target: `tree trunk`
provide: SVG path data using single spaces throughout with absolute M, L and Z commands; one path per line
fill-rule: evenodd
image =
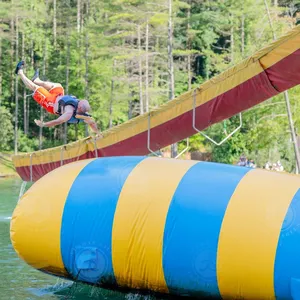
M 86 32 L 85 39 L 85 97 L 88 101 L 89 95 L 89 83 L 88 79 L 89 75 L 89 63 L 88 65 L 89 59 L 89 39 L 88 32 Z
M 88 79 L 89 75 L 89 63 L 88 65 L 89 59 L 89 38 L 88 31 L 86 28 L 85 35 L 85 99 L 88 100 L 89 100 L 89 83 Z M 89 20 L 90 1 L 91 0 L 88 0 L 86 10 L 87 20 Z M 85 136 L 87 137 L 89 134 L 88 130 L 88 126 L 89 125 L 85 124 Z
M 79 54 L 77 73 L 78 78 L 82 77 L 81 76 L 81 67 L 80 69 L 81 61 L 81 39 L 82 21 L 82 16 L 81 11 L 82 5 L 81 0 L 77 0 L 77 47 Z M 78 124 L 75 124 L 75 140 L 78 140 Z
M 142 59 L 141 42 L 141 34 L 140 25 L 137 26 L 138 40 L 138 59 L 139 77 L 139 91 L 140 109 L 140 114 L 141 116 L 144 112 L 143 96 L 142 83 Z
M 45 80 L 46 76 L 46 62 L 47 52 L 46 43 L 44 43 L 43 52 L 43 80 Z M 43 127 L 40 127 L 39 134 L 39 150 L 41 150 L 43 146 Z M 40 107 L 40 119 L 43 123 L 44 117 L 44 111 L 43 107 Z
M 2 39 L 0 36 L 0 106 L 1 108 L 2 96 Z M 1 0 L 0 2 L 2 2 Z
M 43 80 L 47 79 L 46 78 L 46 62 L 47 52 L 46 43 L 44 43 L 43 50 Z M 39 134 L 39 149 L 40 151 L 43 147 L 43 127 L 40 127 Z M 44 111 L 43 107 L 40 107 L 40 119 L 43 123 L 44 119 Z M 48 0 L 46 2 L 46 11 L 48 8 Z
M 234 31 L 233 20 L 233 16 L 231 16 L 231 21 L 230 36 L 230 52 L 231 50 L 230 59 L 231 63 L 235 62 L 234 61 Z
M 83 9 L 80 17 L 80 25 L 81 23 L 80 29 L 80 33 L 82 33 L 84 28 L 84 16 Z
M 131 119 L 133 114 L 132 111 L 133 107 L 132 102 L 132 100 L 129 100 L 128 105 L 128 119 L 130 120 Z
M 85 99 L 88 100 L 89 100 L 89 84 L 88 80 L 89 70 L 88 62 L 89 56 L 89 41 L 88 34 L 86 31 L 86 35 L 85 40 L 86 38 L 85 45 Z M 88 130 L 88 126 L 89 125 L 85 124 L 85 136 L 87 137 L 89 134 Z
M 2 38 L 0 38 L 0 106 L 1 108 L 2 94 Z
M 267 14 L 270 27 L 272 32 L 273 37 L 274 41 L 276 39 L 276 35 L 273 25 L 273 21 L 272 23 L 270 12 L 267 1 L 265 0 L 264 1 L 264 2 Z
M 54 48 L 56 48 L 57 38 L 57 4 L 56 0 L 53 0 L 53 40 Z
M 10 27 L 11 31 L 11 66 L 11 70 L 10 74 L 11 78 L 10 82 L 11 102 L 15 101 L 14 100 L 14 81 L 15 79 L 13 71 L 15 62 L 14 57 L 14 30 L 15 22 L 14 24 L 14 19 L 12 16 L 11 21 Z
M 67 25 L 67 47 L 66 64 L 66 81 L 65 88 L 66 94 L 69 94 L 69 76 L 70 58 L 70 42 L 69 29 Z M 63 135 L 63 143 L 66 144 L 67 144 L 68 138 L 68 124 L 69 123 L 65 122 L 63 128 L 64 126 Z M 68 23 L 69 25 L 69 21 L 68 19 Z
M 126 62 L 127 67 L 128 85 L 128 97 L 130 100 L 129 99 L 128 110 L 128 119 L 130 120 L 132 118 L 133 114 L 133 108 L 134 104 L 133 98 L 134 100 L 134 94 L 132 88 L 131 81 L 130 83 L 131 75 L 131 65 L 132 61 L 130 60 Z
M 28 134 L 27 125 L 27 102 L 26 91 L 26 87 L 24 87 L 23 90 L 23 120 L 24 134 L 26 135 Z M 23 31 L 22 36 L 22 50 L 21 57 L 22 55 L 22 60 L 26 61 L 25 56 L 25 34 Z M 25 68 L 26 70 L 26 66 L 25 64 Z
M 241 21 L 241 48 L 242 58 L 244 58 L 245 54 L 245 16 L 246 15 L 242 14 Z
M 14 132 L 15 136 L 14 141 L 14 150 L 15 156 L 18 152 L 18 111 L 19 107 L 18 98 L 18 76 L 16 76 L 15 79 L 15 128 Z M 16 16 L 16 36 L 15 34 L 16 40 L 16 53 L 15 51 L 16 57 L 16 62 L 18 62 L 19 58 L 19 48 L 18 50 L 19 45 L 18 34 L 19 36 L 18 20 L 18 16 Z
M 296 170 L 296 174 L 300 168 L 300 157 L 299 148 L 295 131 L 295 129 L 292 115 L 290 103 L 288 91 L 285 91 L 284 93 L 284 97 L 286 105 L 287 112 L 290 130 L 291 132 L 291 136 L 294 148 L 296 163 L 297 167 Z M 266 0 L 264 0 L 265 7 L 267 12 L 269 23 L 269 24 L 271 28 L 274 40 L 276 39 L 276 35 L 271 18 L 269 9 L 268 4 Z
M 169 82 L 169 100 L 175 99 L 174 98 L 174 93 L 175 89 L 174 84 L 174 73 L 173 54 L 173 33 L 172 14 L 172 0 L 168 0 L 169 12 L 168 31 L 168 62 Z
M 145 70 L 145 111 L 148 112 L 149 112 L 149 55 L 149 23 L 147 18 L 146 29 L 146 39 L 145 44 L 146 42 L 145 49 Z
M 157 73 L 160 73 L 158 72 L 157 72 L 157 68 L 155 63 L 155 59 L 154 61 L 152 71 L 152 87 L 154 88 L 158 87 L 158 77 Z M 156 37 L 155 44 L 155 51 L 156 53 L 160 53 L 160 50 L 159 37 Z
M 116 61 L 114 58 L 113 67 L 113 71 L 111 83 L 111 96 L 110 100 L 109 115 L 109 128 L 111 128 L 113 124 L 113 115 L 112 117 L 113 112 L 113 108 L 114 92 L 114 79 L 115 73 Z
M 83 21 L 82 4 L 81 0 L 77 0 L 77 50 L 79 54 L 78 59 L 78 63 L 77 61 L 78 66 L 77 71 L 77 78 L 81 78 L 82 74 L 81 75 L 81 70 L 82 54 L 81 56 L 82 50 L 82 34 Z M 78 134 L 78 127 L 77 125 L 75 126 L 77 131 L 76 131 Z M 76 139 L 77 141 L 77 136 Z
M 80 33 L 81 21 L 81 0 L 77 0 L 77 31 L 78 35 Z
M 191 90 L 192 86 L 192 81 L 191 64 L 191 54 L 189 53 L 187 58 L 187 62 L 188 78 L 188 90 Z M 187 11 L 187 16 L 188 20 L 187 25 L 187 46 L 188 50 L 191 50 L 191 41 L 189 36 L 190 26 L 190 6 Z M 188 4 L 191 5 L 191 1 L 190 0 Z
M 188 54 L 187 61 L 188 77 L 188 90 L 191 90 L 192 86 L 192 79 L 191 64 L 191 56 L 192 55 Z
M 28 123 L 27 118 L 28 114 L 27 109 L 27 100 L 26 87 L 24 87 L 23 92 L 23 109 L 24 113 L 23 111 L 24 121 L 23 119 L 24 123 L 23 125 L 24 127 L 24 134 L 27 135 L 28 135 L 28 126 L 27 128 Z
M 30 36 L 30 41 L 31 39 L 30 48 L 30 63 L 32 67 L 33 69 L 35 64 L 34 61 L 34 45 L 31 33 Z M 27 106 L 26 110 L 27 114 L 26 118 L 27 124 L 26 123 L 27 135 L 29 131 L 29 127 L 30 109 L 30 104 L 31 102 L 29 97 L 26 97 Z M 24 93 L 27 94 L 27 91 L 26 88 Z M 32 11 L 32 5 L 31 7 L 31 13 Z
M 173 34 L 172 13 L 172 0 L 168 0 L 169 15 L 168 26 L 168 62 L 169 82 L 169 100 L 175 99 L 174 98 L 175 90 L 174 75 L 173 54 Z M 177 143 L 176 143 L 172 145 L 171 146 L 171 157 L 174 158 L 177 156 L 178 149 Z

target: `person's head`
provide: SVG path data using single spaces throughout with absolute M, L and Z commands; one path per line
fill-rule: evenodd
M 80 100 L 78 104 L 77 112 L 80 113 L 88 113 L 90 110 L 90 105 L 88 101 L 84 99 L 82 100 Z
M 240 161 L 246 161 L 246 159 L 245 155 L 242 154 L 240 157 Z

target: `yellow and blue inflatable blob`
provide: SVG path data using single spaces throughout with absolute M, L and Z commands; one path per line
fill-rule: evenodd
M 35 183 L 24 195 L 14 211 L 11 226 L 11 237 L 14 248 L 22 259 L 35 268 L 51 274 L 102 286 L 143 290 L 189 296 L 212 296 L 226 298 L 265 299 L 299 299 L 300 279 L 300 177 L 286 174 L 213 163 L 145 157 L 112 157 L 80 161 L 66 165 L 51 172 Z

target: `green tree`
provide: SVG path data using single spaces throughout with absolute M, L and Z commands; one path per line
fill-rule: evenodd
M 12 143 L 14 136 L 13 125 L 11 121 L 12 117 L 10 113 L 4 106 L 0 107 L 0 141 L 1 139 L 0 147 L 0 151 L 8 151 L 12 149 Z

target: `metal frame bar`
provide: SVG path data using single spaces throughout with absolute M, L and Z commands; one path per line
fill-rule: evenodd
M 63 155 L 65 146 L 61 146 L 60 151 L 60 166 L 62 166 L 64 162 L 64 158 Z
M 221 145 L 226 141 L 235 133 L 242 127 L 242 115 L 243 114 L 239 113 L 240 125 L 222 140 L 219 142 L 218 142 L 211 138 L 200 130 L 195 126 L 196 118 L 196 90 L 194 90 L 193 97 L 193 125 L 193 129 L 202 135 L 210 141 L 216 145 L 219 146 Z
M 152 150 L 151 151 L 150 145 L 150 141 L 151 135 L 150 130 L 151 126 L 150 128 L 151 125 L 150 118 L 151 117 L 149 112 L 148 119 L 148 126 L 147 141 L 147 147 L 149 151 L 153 154 L 158 157 L 162 157 L 161 156 L 157 154 L 157 153 Z
M 95 154 L 95 158 L 98 158 L 98 154 L 97 143 L 97 138 L 95 138 L 97 137 L 93 138 L 95 150 L 94 149 Z
M 187 138 L 186 141 L 187 141 L 187 145 L 186 148 L 181 151 L 175 158 L 176 160 L 178 158 L 187 151 L 188 151 L 190 147 L 189 146 L 189 138 Z
M 34 95 L 34 93 L 29 94 L 25 95 L 25 99 L 26 98 Z
M 32 160 L 32 156 L 37 154 L 33 152 L 30 154 L 30 182 L 33 182 L 32 177 L 33 179 L 33 175 Z

